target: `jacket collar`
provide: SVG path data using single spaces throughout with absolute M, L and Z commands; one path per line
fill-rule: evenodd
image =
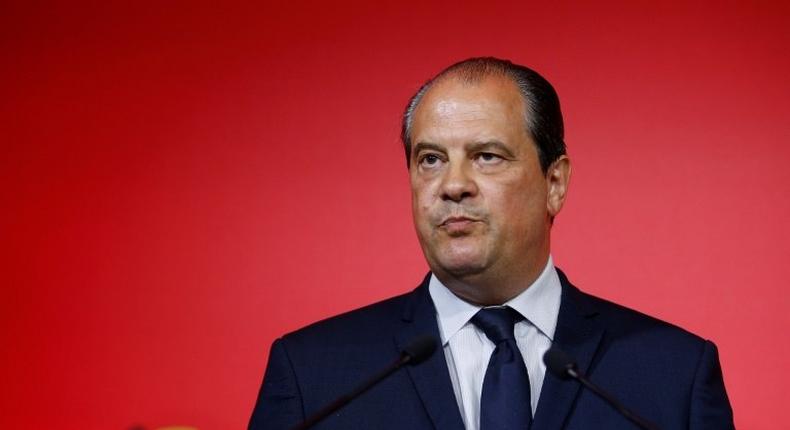
M 594 357 L 605 331 L 597 321 L 598 311 L 590 297 L 580 291 L 570 283 L 564 273 L 557 269 L 562 286 L 562 297 L 555 336 L 553 346 L 562 350 L 575 359 L 579 369 L 586 374 Z M 538 405 L 532 427 L 533 430 L 555 430 L 563 427 L 564 423 L 572 410 L 573 403 L 582 386 L 577 382 L 572 380 L 562 380 L 547 372 L 543 384 Z
M 580 371 L 587 372 L 604 334 L 604 329 L 595 321 L 598 312 L 594 302 L 570 283 L 564 273 L 557 269 L 562 287 L 562 297 L 553 344 L 575 358 Z M 464 426 L 454 393 L 445 357 L 440 347 L 429 359 L 415 366 L 407 366 L 407 371 L 435 427 L 444 430 L 463 430 Z M 532 427 L 533 430 L 555 430 L 561 428 L 572 410 L 573 403 L 580 390 L 580 385 L 575 381 L 559 379 L 547 372 L 544 380 Z M 396 333 L 395 342 L 398 348 L 403 348 L 416 337 L 428 334 L 439 340 L 440 335 L 436 317 L 436 311 L 428 291 L 430 272 L 420 285 L 409 295 L 402 315 L 403 329 Z
M 405 367 L 436 429 L 464 430 L 464 426 L 455 396 L 446 361 L 441 346 L 437 344 L 437 351 L 425 361 L 417 365 Z M 439 344 L 440 335 L 436 318 L 436 311 L 428 291 L 429 273 L 420 285 L 407 298 L 407 302 L 402 317 L 403 329 L 396 334 L 395 341 L 399 349 L 404 347 L 415 338 L 428 334 L 434 337 Z

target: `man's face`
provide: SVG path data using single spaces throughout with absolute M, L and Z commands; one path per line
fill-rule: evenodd
M 540 273 L 548 258 L 550 217 L 558 212 L 563 202 L 551 197 L 554 187 L 551 173 L 547 176 L 542 173 L 536 147 L 525 126 L 525 107 L 515 84 L 506 78 L 490 77 L 478 83 L 467 84 L 450 77 L 437 82 L 425 95 L 414 113 L 411 132 L 412 150 L 409 168 L 414 222 L 423 251 L 433 272 L 446 284 L 455 282 L 464 284 L 510 282 L 521 277 L 528 283 Z M 568 175 L 561 191 L 563 199 Z

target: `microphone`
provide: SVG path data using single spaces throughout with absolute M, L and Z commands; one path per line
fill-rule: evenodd
M 420 363 L 432 356 L 436 349 L 437 345 L 436 339 L 430 335 L 423 335 L 414 339 L 402 349 L 399 358 L 364 383 L 358 386 L 349 393 L 338 398 L 315 413 L 306 419 L 300 424 L 293 428 L 293 430 L 306 430 L 325 418 L 338 410 L 380 382 L 405 365 L 415 365 Z
M 627 408 L 615 398 L 587 378 L 579 369 L 574 359 L 563 351 L 552 346 L 544 355 L 543 360 L 551 374 L 561 379 L 574 379 L 603 399 L 613 407 L 621 414 L 642 429 L 647 430 L 660 430 L 655 425 L 647 421 Z

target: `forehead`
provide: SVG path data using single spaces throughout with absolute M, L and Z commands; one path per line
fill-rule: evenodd
M 453 77 L 447 77 L 436 82 L 425 94 L 415 110 L 412 127 L 412 136 L 415 143 L 421 140 L 433 140 L 443 136 L 433 136 L 438 134 L 448 137 L 453 134 L 475 131 L 484 134 L 525 134 L 525 106 L 517 86 L 511 79 L 499 76 L 490 76 L 476 82 L 469 82 Z

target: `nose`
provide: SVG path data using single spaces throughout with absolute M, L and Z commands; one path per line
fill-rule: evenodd
M 473 174 L 470 170 L 473 167 L 466 164 L 468 163 L 450 163 L 443 176 L 441 186 L 441 196 L 443 200 L 448 200 L 456 202 L 460 202 L 465 199 L 471 198 L 477 195 L 478 189 Z

